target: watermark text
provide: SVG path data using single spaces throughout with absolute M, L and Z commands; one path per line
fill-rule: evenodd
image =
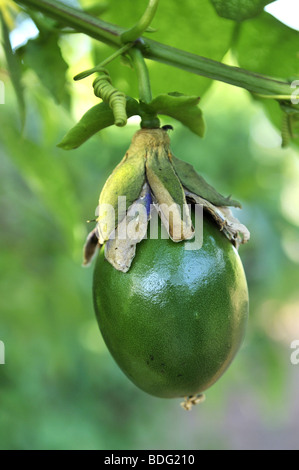
M 291 363 L 294 365 L 298 365 L 299 363 L 299 339 L 291 342 L 290 348 L 294 350 L 291 354 L 290 359 Z
M 4 342 L 0 340 L 0 365 L 3 364 L 1 365 L 5 364 L 5 347 Z
M 186 240 L 185 247 L 186 250 L 199 250 L 203 244 L 203 206 L 199 204 L 193 205 L 194 211 L 194 224 L 191 220 L 191 204 L 185 204 L 181 207 L 175 203 L 170 205 L 166 204 L 151 204 L 147 206 L 141 203 L 136 202 L 131 205 L 127 211 L 126 206 L 126 196 L 118 196 L 117 214 L 113 205 L 107 203 L 103 203 L 98 206 L 96 210 L 97 231 L 99 240 L 115 239 L 122 240 L 130 240 L 135 243 L 141 240 L 149 238 L 152 239 L 165 239 L 170 238 L 174 241 Z M 158 227 L 158 221 L 159 215 L 162 222 L 162 228 L 161 232 Z
M 291 100 L 292 104 L 296 105 L 299 104 L 299 80 L 294 80 L 291 84 L 291 88 L 294 89 L 296 89 L 292 92 L 291 96 Z

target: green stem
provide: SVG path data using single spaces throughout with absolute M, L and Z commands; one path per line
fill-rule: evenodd
M 133 63 L 137 76 L 139 88 L 140 108 L 141 124 L 141 128 L 160 128 L 160 122 L 155 111 L 154 113 L 145 106 L 152 101 L 152 95 L 149 75 L 147 67 L 143 56 L 141 51 L 136 48 L 132 48 L 129 52 L 132 59 Z
M 199 75 L 225 82 L 232 85 L 244 88 L 253 93 L 258 93 L 268 95 L 291 95 L 290 84 L 287 82 L 279 81 L 262 75 L 256 74 L 240 68 L 226 65 L 219 62 L 180 50 L 146 38 L 140 38 L 138 45 L 144 57 Z M 121 36 L 125 31 L 125 29 L 93 17 L 81 11 L 63 4 L 56 0 L 19 0 L 16 2 L 25 5 L 41 11 L 65 24 L 96 39 L 113 47 L 117 48 L 121 47 Z
M 51 17 L 72 28 L 104 43 L 114 47 L 121 47 L 120 35 L 124 32 L 124 29 L 106 22 L 90 15 L 82 10 L 79 10 L 62 3 L 56 0 L 17 0 L 16 3 L 30 7 Z
M 224 82 L 239 87 L 244 88 L 251 92 L 256 93 L 287 95 L 291 94 L 290 83 L 279 81 L 259 74 L 253 73 L 241 68 L 228 65 L 171 47 L 155 41 L 143 38 L 142 42 L 139 46 L 143 53 L 144 57 L 199 75 Z
M 145 103 L 149 103 L 152 101 L 152 97 L 150 81 L 148 70 L 142 53 L 139 49 L 133 48 L 129 53 L 132 59 L 137 76 L 138 80 L 139 90 L 139 99 Z
M 123 43 L 132 42 L 138 39 L 146 30 L 150 25 L 156 13 L 159 2 L 159 0 L 150 0 L 146 10 L 143 15 L 140 19 L 137 24 L 127 31 L 126 31 L 121 35 L 121 39 Z
M 98 65 L 88 70 L 84 71 L 80 73 L 74 77 L 74 80 L 77 81 L 81 80 L 89 76 L 94 73 L 98 72 L 100 69 L 104 67 L 110 63 L 118 57 L 128 51 L 133 45 L 133 43 L 128 43 L 119 49 L 114 53 L 111 55 Z
M 290 100 L 292 99 L 292 95 L 288 94 L 289 95 L 271 95 L 269 94 L 265 95 L 256 93 L 255 95 L 260 98 L 270 99 L 274 99 L 280 101 Z

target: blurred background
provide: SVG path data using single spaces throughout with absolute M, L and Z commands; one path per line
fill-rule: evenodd
M 25 72 L 27 117 L 25 127 L 21 135 L 20 116 L 2 52 L 0 78 L 5 83 L 5 104 L 0 106 L 0 187 L 1 231 L 0 338 L 5 344 L 6 365 L 0 365 L 0 449 L 299 449 L 299 365 L 291 364 L 291 343 L 299 338 L 299 162 L 296 147 L 282 149 L 280 133 L 266 116 L 260 103 L 243 90 L 218 83 L 209 84 L 201 102 L 207 126 L 206 138 L 200 139 L 174 121 L 165 118 L 161 124 L 172 124 L 175 129 L 171 134 L 173 154 L 191 163 L 199 172 L 224 195 L 230 194 L 243 203 L 243 210 L 234 213 L 251 230 L 251 242 L 240 248 L 250 292 L 250 319 L 244 344 L 229 370 L 207 393 L 207 401 L 187 412 L 180 407 L 180 400 L 169 400 L 152 397 L 137 389 L 121 372 L 111 357 L 100 335 L 93 310 L 91 291 L 93 267 L 82 269 L 82 247 L 90 227 L 85 220 L 93 218 L 99 194 L 106 179 L 123 156 L 138 125 L 138 118 L 132 118 L 125 129 L 106 129 L 77 150 L 66 152 L 55 147 L 75 121 L 95 102 L 88 79 L 80 84 L 71 82 L 74 75 L 90 65 L 95 49 L 93 42 L 81 36 L 62 38 L 60 45 L 64 57 L 70 65 L 67 74 L 67 90 L 73 104 L 58 105 L 31 69 Z M 201 78 L 185 74 L 195 89 Z M 225 62 L 234 64 L 235 56 L 229 51 L 224 58 Z M 17 32 L 24 31 L 24 18 L 20 18 Z M 158 65 L 149 63 L 149 69 L 153 76 Z

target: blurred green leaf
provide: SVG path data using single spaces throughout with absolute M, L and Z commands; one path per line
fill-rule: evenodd
M 74 240 L 74 235 L 73 228 L 78 222 L 78 205 L 77 201 L 70 178 L 70 172 L 55 155 L 52 150 L 49 159 L 49 154 L 46 148 L 26 137 L 21 138 L 18 131 L 15 126 L 13 117 L 6 113 L 0 115 L 0 127 L 5 130 L 1 137 L 1 144 L 19 170 L 22 178 L 27 183 L 29 188 L 36 194 L 37 200 L 42 201 L 47 209 L 52 215 L 53 219 L 58 223 L 63 234 L 63 245 L 62 250 L 72 251 Z
M 23 60 L 26 66 L 32 68 L 39 78 L 41 82 L 48 90 L 51 94 L 56 102 L 60 103 L 67 99 L 68 95 L 66 83 L 66 72 L 68 68 L 68 65 L 62 56 L 60 48 L 58 44 L 58 37 L 54 34 L 41 34 L 38 38 L 29 40 L 24 48 Z
M 299 62 L 298 58 L 299 44 L 299 32 L 292 29 L 280 22 L 268 13 L 265 12 L 258 17 L 241 24 L 236 50 L 237 58 L 240 66 L 249 70 L 255 72 L 278 78 L 295 77 L 299 77 Z M 290 89 L 290 94 L 295 90 Z
M 25 121 L 25 115 L 26 111 L 23 86 L 21 80 L 22 73 L 21 64 L 18 56 L 13 52 L 10 41 L 9 35 L 9 31 L 8 27 L 5 22 L 4 18 L 0 11 L 1 24 L 2 28 L 3 42 L 2 42 L 5 53 L 8 68 L 11 80 L 14 88 L 18 103 L 20 114 L 22 128 L 24 127 Z
M 211 2 L 214 6 L 219 16 L 240 22 L 247 19 L 252 18 L 260 14 L 263 10 L 266 5 L 273 2 L 273 0 L 211 0 Z
M 85 12 L 91 15 L 95 16 L 99 16 L 103 14 L 109 7 L 109 4 L 106 2 L 99 2 L 96 0 L 92 0 L 92 1 L 85 3 L 87 2 L 84 2 L 83 9 Z
M 265 12 L 257 18 L 243 23 L 240 28 L 239 35 L 235 50 L 240 66 L 254 72 L 260 73 L 278 78 L 290 77 L 290 83 L 295 77 L 299 78 L 299 62 L 298 58 L 299 44 L 299 33 L 278 21 L 272 16 Z M 273 100 L 263 99 L 261 101 L 266 111 L 272 121 L 281 132 L 285 123 L 285 119 L 278 103 Z M 299 139 L 296 135 L 296 123 L 294 120 L 294 134 L 292 139 L 292 143 L 299 144 Z M 290 86 L 290 95 L 295 91 Z
M 282 140 L 283 138 L 282 147 L 288 147 L 290 140 L 299 141 L 299 110 L 289 105 L 290 104 L 281 103 L 281 109 L 283 113 L 282 132 Z
M 282 105 L 280 105 L 278 101 L 271 99 L 259 99 L 258 97 L 257 101 L 260 102 L 267 116 L 273 125 L 277 128 L 278 132 L 282 134 L 282 146 L 285 147 L 292 143 L 298 146 L 299 144 L 299 131 L 298 114 L 297 110 L 292 107 L 288 109 L 290 109 L 290 113 L 287 113 Z

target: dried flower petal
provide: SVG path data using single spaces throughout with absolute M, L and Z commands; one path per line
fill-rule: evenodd
M 83 250 L 83 266 L 87 267 L 88 266 L 90 265 L 98 250 L 100 246 L 98 236 L 97 228 L 95 228 L 88 234 Z
M 235 245 L 238 250 L 240 244 L 244 244 L 248 242 L 250 238 L 250 233 L 246 226 L 240 223 L 238 219 L 234 217 L 231 211 L 228 207 L 219 207 L 214 205 L 210 202 L 185 189 L 186 197 L 192 200 L 197 204 L 203 205 L 204 210 L 207 210 L 212 216 L 220 227 L 220 229 L 231 242 Z
M 150 207 L 151 199 L 149 186 L 145 182 L 139 197 L 130 207 L 125 217 L 111 235 L 105 246 L 105 257 L 112 265 L 116 269 L 123 272 L 127 272 L 129 270 L 136 253 L 136 245 L 146 237 L 148 222 L 150 215 Z

